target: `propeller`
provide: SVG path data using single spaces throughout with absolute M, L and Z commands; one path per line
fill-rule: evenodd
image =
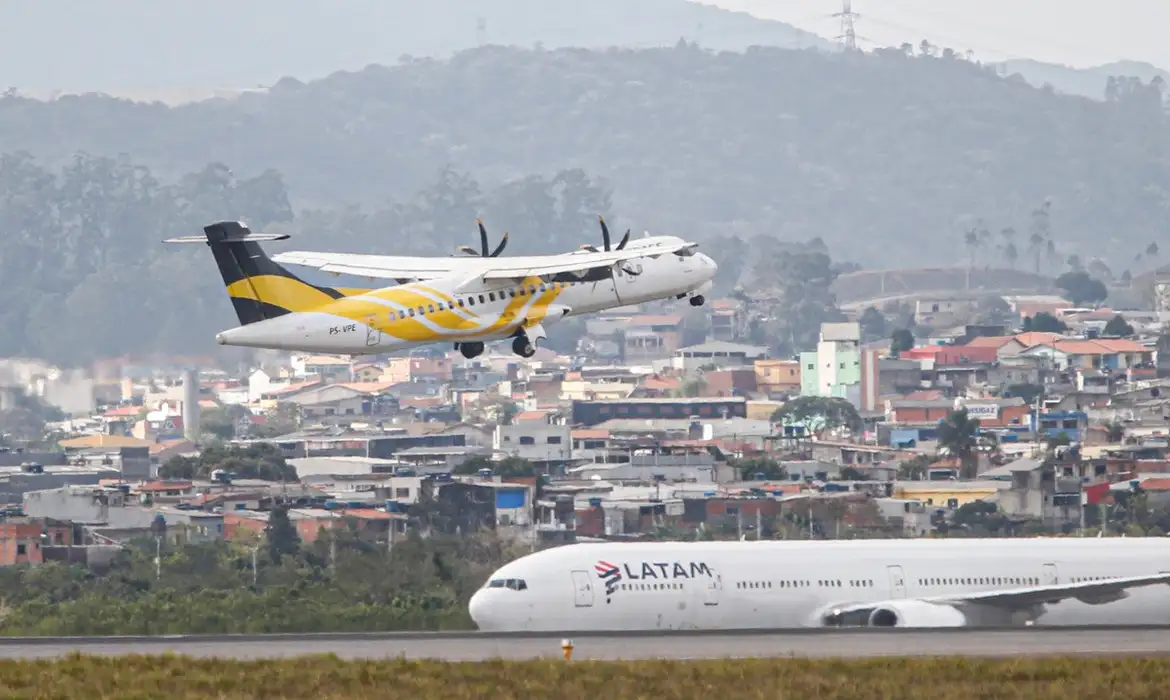
M 599 215 L 599 221 L 602 233 L 604 251 L 609 252 L 611 249 L 611 239 L 608 227 L 603 217 Z M 627 230 L 617 245 L 612 250 L 623 250 L 630 238 L 630 229 Z M 583 245 L 580 249 L 592 252 L 599 252 L 596 246 L 592 245 Z
M 473 247 L 466 245 L 462 245 L 457 248 L 458 251 L 469 255 L 480 257 L 498 257 L 505 247 L 508 240 L 508 232 L 504 233 L 498 246 L 489 253 L 489 244 L 488 235 L 481 219 L 477 219 L 477 224 L 480 236 L 481 246 L 481 251 L 476 251 Z

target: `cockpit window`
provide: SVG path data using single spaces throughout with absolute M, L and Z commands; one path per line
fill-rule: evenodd
M 507 588 L 518 591 L 525 590 L 528 588 L 525 580 L 521 579 L 492 579 L 487 586 L 489 588 Z

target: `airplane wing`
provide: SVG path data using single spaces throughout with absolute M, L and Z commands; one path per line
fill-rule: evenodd
M 362 254 L 308 252 L 304 251 L 290 251 L 277 254 L 271 258 L 277 263 L 304 266 L 335 274 L 346 274 L 365 277 L 395 279 L 426 280 L 449 276 L 462 271 L 470 271 L 482 265 L 482 258 L 456 258 L 370 255 Z
M 892 626 L 918 627 L 967 626 L 964 608 L 973 607 L 995 608 L 1006 611 L 1024 610 L 1037 605 L 1057 603 L 1063 600 L 1075 599 L 1087 604 L 1102 605 L 1128 597 L 1128 589 L 1170 583 L 1170 573 L 1114 578 L 1062 584 L 1010 588 L 948 596 L 933 596 L 831 606 L 832 615 L 860 619 L 880 610 L 897 620 Z
M 283 252 L 273 256 L 274 262 L 309 267 L 330 273 L 376 278 L 423 280 L 462 275 L 469 280 L 499 281 L 586 271 L 633 259 L 670 253 L 688 255 L 698 246 L 694 243 L 671 242 L 614 251 L 590 252 L 575 251 L 571 254 L 485 258 L 481 257 L 451 258 L 394 256 L 296 251 Z
M 986 605 L 1009 608 L 1021 608 L 1044 603 L 1053 603 L 1068 599 L 1076 599 L 1088 604 L 1103 604 L 1126 597 L 1127 589 L 1162 584 L 1170 584 L 1170 572 L 1151 575 L 1113 578 L 1092 581 L 981 592 L 949 597 L 925 598 L 926 602 Z
M 590 270 L 614 265 L 623 261 L 672 253 L 682 255 L 692 252 L 698 244 L 692 243 L 670 243 L 661 245 L 641 247 L 616 251 L 582 252 L 553 256 L 542 256 L 507 258 L 493 258 L 485 265 L 479 277 L 485 281 L 498 280 L 513 280 L 537 276 L 541 277 L 567 273 L 584 273 Z

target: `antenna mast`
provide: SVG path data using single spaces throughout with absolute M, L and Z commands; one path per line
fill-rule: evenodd
M 832 16 L 840 19 L 840 33 L 836 38 L 841 41 L 846 50 L 854 51 L 857 50 L 857 39 L 854 22 L 861 16 L 851 10 L 852 0 L 842 0 L 842 10 Z

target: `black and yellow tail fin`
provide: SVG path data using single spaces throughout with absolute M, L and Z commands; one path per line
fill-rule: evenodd
M 290 312 L 309 311 L 320 308 L 339 298 L 367 290 L 342 290 L 314 285 L 302 280 L 269 258 L 259 246 L 257 242 L 289 239 L 289 234 L 253 233 L 241 222 L 217 222 L 204 228 L 205 236 L 187 236 L 164 241 L 170 243 L 188 243 L 205 242 L 211 249 L 241 325 L 245 325 L 281 316 Z

